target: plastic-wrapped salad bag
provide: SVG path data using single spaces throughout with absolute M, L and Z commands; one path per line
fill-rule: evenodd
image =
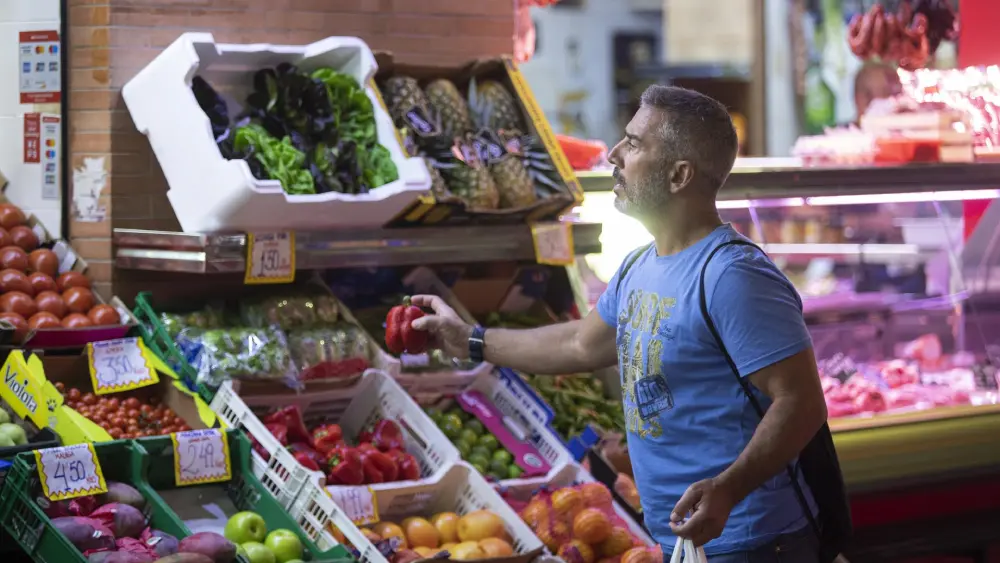
M 214 387 L 229 379 L 262 380 L 283 380 L 294 385 L 297 380 L 296 373 L 284 336 L 279 330 L 272 328 L 226 328 L 228 329 L 190 330 L 182 332 L 178 338 L 178 342 L 198 374 L 198 381 Z
M 345 322 L 341 322 L 327 327 L 298 331 L 288 335 L 288 344 L 294 361 L 301 371 L 301 379 L 305 381 L 321 379 L 340 379 L 349 378 L 360 374 L 369 367 L 368 358 L 369 354 L 368 343 L 364 334 L 360 328 Z
M 264 298 L 256 301 L 241 303 L 240 310 L 242 321 L 246 326 L 258 328 L 274 326 L 286 331 L 310 328 L 318 324 L 331 325 L 339 320 L 339 305 L 336 299 L 328 295 L 287 295 Z

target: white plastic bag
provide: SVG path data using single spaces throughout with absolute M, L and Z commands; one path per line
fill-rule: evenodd
M 692 541 L 678 537 L 671 558 L 670 563 L 700 563 L 708 563 L 703 547 L 695 547 Z

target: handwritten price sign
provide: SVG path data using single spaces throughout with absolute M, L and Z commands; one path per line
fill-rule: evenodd
M 183 486 L 228 481 L 232 479 L 232 471 L 228 443 L 224 434 L 218 429 L 207 429 L 170 434 L 174 447 L 175 482 L 179 486 Z
M 537 263 L 542 264 L 564 266 L 573 264 L 575 259 L 574 248 L 571 225 L 568 223 L 556 222 L 536 223 L 531 225 L 531 230 L 536 259 Z
M 35 450 L 36 461 L 43 492 L 46 498 L 55 501 L 89 495 L 107 493 L 107 486 L 93 445 L 88 443 L 70 446 Z
M 294 281 L 295 271 L 295 246 L 294 233 L 288 232 L 276 232 L 272 233 L 248 233 L 247 237 L 248 251 L 248 258 L 246 263 L 245 284 L 252 284 L 290 283 Z
M 140 388 L 158 383 L 159 378 L 147 356 L 147 352 L 141 338 L 126 338 L 115 340 L 91 343 L 87 346 L 91 377 L 95 394 L 105 394 Z
M 374 524 L 380 521 L 375 494 L 370 487 L 327 487 L 327 493 L 335 503 L 341 508 L 354 524 L 360 526 Z

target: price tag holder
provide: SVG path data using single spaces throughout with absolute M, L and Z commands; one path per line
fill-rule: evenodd
M 224 433 L 217 429 L 205 429 L 171 434 L 174 450 L 174 459 L 175 481 L 178 486 L 185 486 L 228 481 L 232 479 L 232 469 L 228 442 Z
M 294 281 L 295 273 L 295 238 L 293 232 L 259 232 L 247 234 L 248 253 L 246 262 L 245 279 L 245 284 L 267 284 L 290 283 Z
M 555 222 L 548 222 L 544 223 L 532 223 L 531 231 L 536 260 L 540 264 L 563 266 L 573 265 L 575 258 L 571 223 Z
M 140 338 L 126 338 L 114 340 L 90 343 L 87 347 L 91 378 L 95 395 L 100 395 L 141 388 L 158 383 L 159 377 L 149 358 L 149 352 Z
M 43 494 L 51 501 L 56 501 L 91 495 L 106 493 L 108 489 L 93 444 L 87 443 L 63 447 L 51 448 L 34 451 Z
M 337 487 L 326 487 L 327 493 L 352 521 L 356 525 L 360 526 L 374 524 L 380 522 L 376 496 L 370 487 Z

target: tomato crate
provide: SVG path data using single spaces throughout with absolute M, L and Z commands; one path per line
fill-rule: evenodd
M 158 500 L 152 504 L 154 517 L 173 522 L 174 529 L 183 530 L 181 537 L 201 531 L 213 531 L 221 534 L 229 517 L 239 511 L 253 511 L 263 518 L 269 530 L 286 529 L 297 533 L 307 552 L 306 560 L 319 559 L 325 561 L 352 561 L 348 551 L 344 546 L 332 543 L 320 548 L 296 523 L 272 494 L 253 474 L 250 461 L 251 445 L 245 433 L 231 429 L 225 432 L 230 452 L 232 475 L 231 481 L 190 486 L 179 486 L 175 483 L 173 442 L 169 436 L 152 437 L 136 440 L 147 454 L 141 459 L 142 479 L 139 489 L 145 497 Z
M 514 511 L 471 466 L 458 461 L 439 480 L 388 490 L 374 491 L 374 498 L 380 520 L 398 522 L 409 516 L 421 516 L 430 517 L 432 513 L 453 512 L 462 515 L 481 509 L 488 510 L 500 517 L 515 553 L 512 557 L 489 559 L 494 563 L 527 563 L 535 559 L 544 549 L 540 541 Z M 327 492 L 311 483 L 304 488 L 291 513 L 304 529 L 313 530 L 319 537 L 320 546 L 336 542 L 332 529 L 335 525 L 350 544 L 354 545 L 356 558 L 362 563 L 387 563 L 386 557 L 354 526 L 340 527 L 331 516 L 343 513 Z
M 0 492 L 0 525 L 9 537 L 33 560 L 40 563 L 87 563 L 87 557 L 55 528 L 43 507 L 50 504 L 42 495 L 34 452 L 24 452 L 16 457 Z M 145 450 L 134 441 L 120 440 L 93 445 L 106 481 L 117 481 L 130 484 L 140 492 L 146 501 L 146 514 L 149 525 L 181 539 L 187 534 L 183 527 L 179 526 L 169 506 L 163 504 L 162 500 L 142 488 L 142 468 L 146 455 Z
M 379 370 L 368 370 L 355 384 L 347 388 L 298 393 L 286 388 L 276 386 L 268 393 L 259 393 L 260 388 L 255 386 L 252 394 L 237 389 L 236 382 L 225 382 L 219 389 L 211 405 L 212 410 L 230 427 L 244 429 L 259 446 L 252 454 L 255 474 L 259 474 L 268 462 L 257 450 L 262 448 L 270 457 L 289 455 L 284 446 L 266 427 L 259 416 L 269 411 L 292 405 L 299 407 L 307 426 L 326 423 L 339 423 L 349 441 L 381 419 L 395 420 L 401 428 L 406 451 L 415 457 L 420 466 L 421 480 L 438 478 L 450 465 L 459 459 L 459 453 L 408 394 L 386 373 Z M 301 480 L 314 482 L 321 486 L 326 485 L 323 473 L 310 471 L 293 459 L 296 481 L 302 471 L 310 477 Z M 388 489 L 413 484 L 413 480 L 371 485 L 376 489 Z M 296 486 L 289 480 L 289 487 Z

